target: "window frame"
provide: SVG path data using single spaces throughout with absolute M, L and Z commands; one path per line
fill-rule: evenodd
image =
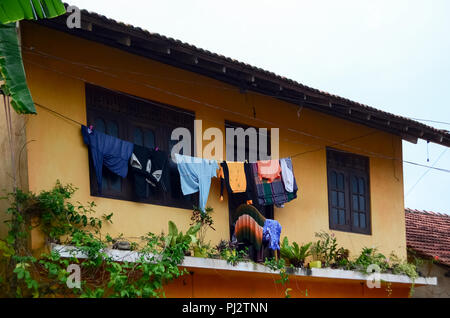
M 327 176 L 328 201 L 329 229 L 334 230 L 359 234 L 372 235 L 371 222 L 370 176 L 369 168 L 370 164 L 368 157 L 355 154 L 329 147 L 326 147 L 326 154 Z M 332 187 L 331 176 L 332 172 L 340 173 L 344 175 L 345 224 L 341 224 L 333 222 L 333 216 L 332 209 L 335 208 L 332 201 L 332 191 L 337 191 Z M 355 211 L 353 207 L 352 194 L 365 197 L 364 206 L 365 212 Z M 364 180 L 364 194 L 354 193 L 351 184 L 353 176 Z M 363 213 L 365 214 L 365 219 L 366 227 L 362 228 L 358 226 L 354 226 L 354 213 Z M 341 160 L 344 164 L 336 163 Z M 358 207 L 359 205 L 359 197 L 358 199 Z
M 105 120 L 105 126 L 107 120 L 114 121 L 118 124 L 118 138 L 134 143 L 134 129 L 139 128 L 146 130 L 150 130 L 154 133 L 155 145 L 163 151 L 170 153 L 170 140 L 171 131 L 175 128 L 181 126 L 189 129 L 192 135 L 194 131 L 195 112 L 177 107 L 138 97 L 86 83 L 85 87 L 86 99 L 86 117 L 88 126 L 95 123 L 95 119 L 100 118 Z M 134 187 L 132 178 L 129 172 L 126 178 L 120 178 L 122 183 L 120 192 L 114 191 L 108 188 L 103 190 L 100 195 L 90 154 L 89 153 L 89 168 L 90 190 L 91 196 L 148 204 L 165 206 L 191 210 L 193 206 L 197 204 L 198 195 L 182 196 L 179 198 L 172 197 L 173 189 L 170 193 L 161 190 L 162 195 L 155 198 L 150 196 L 148 199 L 140 200 L 134 195 Z M 160 113 L 160 117 L 164 114 L 166 109 L 168 114 L 175 112 L 187 114 L 186 116 L 180 115 L 175 120 L 173 116 L 166 115 L 166 122 L 149 118 L 139 117 L 136 115 L 139 107 L 149 107 L 145 111 L 150 114 L 156 108 Z M 131 108 L 136 112 L 135 116 L 127 111 Z M 187 120 L 187 116 L 192 116 L 191 120 Z M 108 169 L 103 167 L 104 171 Z M 176 123 L 177 119 L 180 123 Z

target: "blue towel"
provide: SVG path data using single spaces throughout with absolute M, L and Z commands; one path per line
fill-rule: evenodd
M 272 250 L 280 250 L 280 244 L 279 246 L 281 231 L 282 227 L 278 221 L 270 219 L 266 219 L 263 229 L 263 240 L 267 242 L 269 242 L 269 248 Z
M 209 160 L 200 158 L 196 158 L 183 155 L 175 154 L 175 158 L 180 176 L 181 189 L 184 195 L 188 195 L 199 191 L 199 209 L 204 213 L 209 193 L 211 182 L 211 178 L 216 176 L 217 170 L 220 168 L 215 160 Z
M 92 159 L 97 179 L 99 194 L 102 190 L 102 169 L 103 165 L 107 167 L 112 172 L 124 178 L 127 176 L 128 170 L 128 163 L 133 151 L 134 145 L 131 143 L 97 131 L 88 129 L 86 126 L 82 126 L 81 130 L 84 142 L 90 149 Z

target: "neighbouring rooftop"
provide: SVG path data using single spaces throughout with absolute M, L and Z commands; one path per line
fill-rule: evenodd
M 437 257 L 437 262 L 445 265 L 450 266 L 450 215 L 426 211 L 422 211 L 410 209 L 406 209 L 405 212 L 406 230 L 407 246 L 419 254 L 429 258 L 433 258 Z

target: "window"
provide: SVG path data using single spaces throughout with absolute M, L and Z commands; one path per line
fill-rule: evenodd
M 229 121 L 225 121 L 225 128 L 231 128 L 235 129 L 238 128 L 242 128 L 245 130 L 248 128 L 255 128 L 257 135 L 257 159 L 260 160 L 259 152 L 260 138 L 267 138 L 267 147 L 268 149 L 267 154 L 270 155 L 270 131 L 267 131 L 267 135 L 260 134 L 258 128 L 234 122 Z M 259 206 L 255 201 L 253 204 L 259 211 L 263 216 L 270 219 L 274 219 L 274 205 L 263 206 Z M 231 210 L 237 208 L 235 201 L 233 205 L 233 203 L 229 202 L 229 214 L 230 236 L 231 240 L 234 233 L 234 227 Z M 249 154 L 250 150 L 249 141 L 250 137 L 246 136 L 245 141 L 245 160 L 249 161 Z M 237 138 L 235 135 L 234 146 L 234 158 L 231 159 L 231 161 L 238 161 L 237 150 L 238 152 L 237 142 Z M 246 203 L 246 198 L 243 197 L 242 203 Z
M 370 213 L 369 171 L 369 161 L 367 157 L 352 154 L 329 148 L 327 150 L 328 193 L 329 205 L 329 221 L 330 229 L 366 234 L 371 234 Z
M 176 142 L 170 140 L 172 130 L 178 127 L 186 127 L 193 133 L 195 113 L 186 110 L 113 91 L 91 85 L 86 85 L 87 121 L 88 125 L 93 125 L 96 130 L 147 148 L 153 148 L 157 147 L 169 155 L 172 148 Z M 197 195 L 186 196 L 182 195 L 177 165 L 170 160 L 167 161 L 167 166 L 163 175 L 165 187 L 154 189 L 148 185 L 147 192 L 150 198 L 143 200 L 138 200 L 135 194 L 132 177 L 129 175 L 123 179 L 111 172 L 107 168 L 103 167 L 103 186 L 101 195 L 99 193 L 93 166 L 90 159 L 90 177 L 91 195 L 133 201 L 191 209 L 196 203 Z

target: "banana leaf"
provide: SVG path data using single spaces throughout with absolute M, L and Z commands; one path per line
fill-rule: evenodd
M 47 19 L 56 17 L 65 13 L 66 11 L 65 7 L 61 0 L 1 0 L 0 5 L 0 81 L 4 81 L 2 88 L 4 93 L 11 96 L 11 104 L 17 113 L 22 114 L 35 114 L 36 110 L 26 82 L 26 78 L 16 30 L 15 26 L 15 22 L 25 19 Z
M 19 46 L 15 23 L 0 26 L 0 80 L 4 81 L 2 88 L 5 94 L 11 96 L 11 104 L 15 111 L 20 114 L 35 114 L 36 110 L 29 90 L 27 85 L 24 67 L 23 65 L 21 52 Z
M 38 19 L 53 18 L 63 14 L 66 12 L 65 6 L 61 0 L 2 0 L 0 4 L 0 24 L 6 24 L 11 23 L 25 19 Z

